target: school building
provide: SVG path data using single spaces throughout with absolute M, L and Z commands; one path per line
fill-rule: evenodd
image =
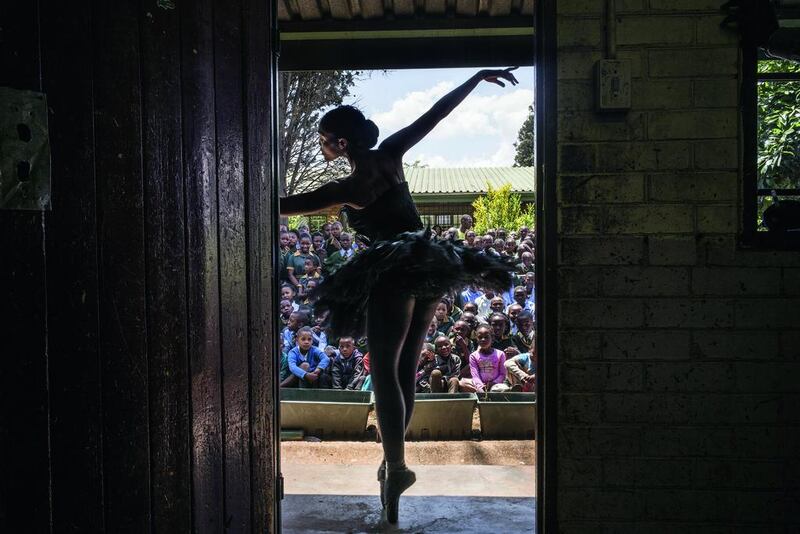
M 512 192 L 520 195 L 524 205 L 535 202 L 535 171 L 533 167 L 452 168 L 423 168 L 415 167 L 404 170 L 409 185 L 409 189 L 424 223 L 446 227 L 459 225 L 461 216 L 465 214 L 473 214 L 473 203 L 476 198 L 487 193 L 489 186 L 496 189 L 510 183 Z
M 404 170 L 410 191 L 424 224 L 437 225 L 442 227 L 459 226 L 461 216 L 465 214 L 473 215 L 473 203 L 478 197 L 487 193 L 489 185 L 495 190 L 510 183 L 512 192 L 520 195 L 524 207 L 535 202 L 535 167 L 442 168 L 409 167 Z M 336 206 L 308 216 L 308 223 L 313 230 L 340 215 L 340 207 Z

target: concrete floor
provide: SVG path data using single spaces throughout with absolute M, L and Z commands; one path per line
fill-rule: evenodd
M 372 445 L 364 446 L 359 463 L 353 463 L 354 451 L 344 443 L 328 446 L 340 449 L 340 455 L 317 444 L 294 444 L 293 450 L 283 449 L 282 473 L 284 477 L 286 497 L 282 504 L 283 533 L 348 533 L 387 532 L 410 533 L 523 533 L 535 531 L 535 467 L 516 460 L 516 465 L 466 465 L 461 463 L 475 456 L 471 445 L 465 449 L 463 443 L 434 443 L 429 444 L 451 461 L 451 465 L 428 465 L 410 464 L 417 475 L 417 483 L 405 493 L 401 501 L 399 525 L 393 526 L 382 521 L 376 476 L 377 459 L 372 458 Z M 507 444 L 489 445 L 483 448 L 478 456 L 484 459 L 502 460 L 507 464 L 509 456 L 496 454 L 496 447 L 506 448 Z M 417 452 L 428 460 L 437 455 L 422 454 L 427 447 L 423 446 Z M 312 451 L 334 453 L 314 455 Z M 304 458 L 314 463 L 298 463 Z M 335 457 L 344 463 L 334 462 Z
M 535 533 L 535 499 L 529 498 L 426 496 L 405 496 L 401 499 L 399 522 L 396 526 L 389 525 L 381 520 L 378 496 L 291 495 L 287 495 L 283 503 L 283 534 L 362 533 L 390 532 L 395 533 L 497 534 Z

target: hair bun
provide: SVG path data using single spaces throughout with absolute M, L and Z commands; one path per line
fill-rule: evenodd
M 379 129 L 375 123 L 371 119 L 366 119 L 364 123 L 363 130 L 363 145 L 367 148 L 372 148 L 377 142 L 379 135 Z
M 361 150 L 368 150 L 376 144 L 379 134 L 379 129 L 373 121 L 366 119 L 361 111 L 351 105 L 342 105 L 328 112 L 323 116 L 320 122 L 320 130 L 348 140 L 354 148 Z

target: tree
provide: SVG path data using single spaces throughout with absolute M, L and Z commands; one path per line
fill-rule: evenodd
M 761 81 L 758 85 L 758 156 L 757 160 L 758 174 L 758 189 L 791 189 L 800 188 L 800 91 L 797 82 L 775 81 Z M 800 64 L 778 60 L 759 61 L 759 73 L 800 72 Z M 773 197 L 759 197 L 758 215 L 760 222 L 764 210 L 773 203 Z
M 474 225 L 476 233 L 483 234 L 488 230 L 495 228 L 504 228 L 508 230 L 515 230 L 522 226 L 533 228 L 535 221 L 534 205 L 529 205 L 523 209 L 520 195 L 511 192 L 511 184 L 506 184 L 496 190 L 488 183 L 486 195 L 479 196 L 473 203 L 474 213 Z
M 294 194 L 314 189 L 349 172 L 346 162 L 340 159 L 332 163 L 325 162 L 321 154 L 319 143 L 318 124 L 322 114 L 328 108 L 342 104 L 344 98 L 350 95 L 350 91 L 358 78 L 359 72 L 349 71 L 324 71 L 320 72 L 286 72 L 281 74 L 279 86 L 281 123 L 279 158 L 282 172 L 280 185 L 282 194 Z
M 532 104 L 529 108 L 529 114 L 520 129 L 518 135 L 518 140 L 514 145 L 516 152 L 515 154 L 514 167 L 530 167 L 534 166 L 534 152 L 535 148 L 534 139 L 534 113 Z
M 800 186 L 798 179 L 800 175 L 800 91 L 796 83 L 780 81 L 764 81 L 758 84 L 758 165 L 760 188 L 795 188 Z M 784 72 L 800 72 L 800 65 L 785 61 L 759 61 L 759 71 L 763 73 Z

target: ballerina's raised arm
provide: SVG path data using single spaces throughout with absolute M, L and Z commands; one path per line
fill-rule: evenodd
M 479 83 L 485 80 L 505 88 L 504 79 L 513 85 L 520 83 L 511 72 L 519 67 L 512 67 L 507 69 L 493 70 L 481 70 L 461 85 L 450 92 L 437 101 L 431 108 L 410 125 L 402 129 L 385 139 L 379 146 L 379 150 L 384 150 L 400 157 L 409 149 L 421 140 L 443 119 L 458 106 Z
M 512 73 L 517 67 L 504 69 L 492 70 L 482 70 L 478 72 L 461 85 L 441 98 L 425 113 L 410 125 L 395 133 L 382 142 L 377 150 L 389 159 L 402 159 L 403 154 L 422 139 L 443 119 L 464 100 L 469 93 L 482 81 L 489 81 L 505 88 L 504 80 L 514 85 L 519 83 Z M 369 199 L 362 185 L 348 177 L 330 182 L 313 191 L 285 197 L 280 199 L 280 214 L 285 215 L 293 215 L 313 212 L 330 207 L 346 204 L 356 207 L 362 207 Z M 329 136 L 330 132 L 321 132 L 320 142 L 328 151 L 328 157 L 332 159 L 345 155 L 351 160 L 351 164 L 358 163 L 358 156 L 350 149 L 352 145 L 351 140 Z

